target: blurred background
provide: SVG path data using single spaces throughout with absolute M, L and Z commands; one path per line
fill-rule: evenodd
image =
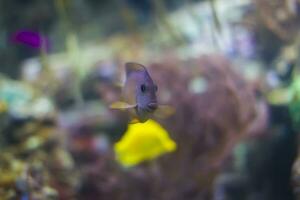
M 59 199 L 100 200 L 284 200 L 300 199 L 300 160 L 298 156 L 298 136 L 300 126 L 300 0 L 98 0 L 51 0 L 47 1 L 29 0 L 0 0 L 0 200 L 45 200 Z M 121 84 L 125 78 L 125 62 L 136 62 L 145 65 L 158 88 L 157 98 L 159 102 L 173 107 L 175 111 L 163 117 L 154 117 L 143 124 L 131 124 L 128 112 L 109 109 L 109 105 L 121 98 Z

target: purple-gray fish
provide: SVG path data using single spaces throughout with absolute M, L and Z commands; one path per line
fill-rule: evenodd
M 122 93 L 123 100 L 112 103 L 110 107 L 114 109 L 124 109 L 129 110 L 133 118 L 132 123 L 140 122 L 144 122 L 148 120 L 153 113 L 157 110 L 158 106 L 157 97 L 156 95 L 158 88 L 152 79 L 145 66 L 137 63 L 130 62 L 125 64 L 126 76 L 126 80 L 123 88 Z

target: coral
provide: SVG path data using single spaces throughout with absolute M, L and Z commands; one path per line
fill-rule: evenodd
M 178 62 L 175 64 L 170 62 L 155 64 L 151 65 L 149 70 L 157 84 L 160 86 L 158 95 L 162 103 L 168 103 L 176 109 L 176 113 L 166 119 L 156 119 L 167 129 L 171 136 L 176 142 L 178 147 L 176 153 L 164 156 L 158 159 L 155 165 L 141 167 L 141 171 L 144 171 L 145 179 L 153 179 L 155 185 L 150 193 L 159 199 L 205 199 L 210 197 L 212 185 L 214 178 L 222 167 L 227 159 L 236 143 L 237 143 L 249 134 L 251 125 L 257 114 L 255 97 L 254 92 L 240 76 L 234 72 L 230 63 L 224 58 L 220 56 L 204 56 L 197 59 L 186 62 Z M 189 89 L 190 80 L 201 77 L 207 82 L 207 88 L 204 92 L 196 93 Z

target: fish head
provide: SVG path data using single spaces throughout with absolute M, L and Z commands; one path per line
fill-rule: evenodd
M 157 87 L 153 81 L 150 75 L 144 66 L 136 63 L 126 63 L 126 71 L 127 79 L 129 79 L 134 80 L 135 92 L 135 97 L 137 108 L 138 113 L 142 114 L 143 112 L 147 113 L 151 113 L 155 111 L 156 110 L 158 106 L 156 94 L 158 88 Z

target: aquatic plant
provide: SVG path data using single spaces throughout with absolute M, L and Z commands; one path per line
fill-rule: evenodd
M 298 22 L 299 18 L 299 14 L 297 10 L 299 3 L 298 1 L 280 0 L 254 0 L 253 2 L 255 3 L 257 11 L 259 15 L 256 14 L 259 23 L 263 23 L 267 29 L 268 29 L 278 36 L 281 40 L 290 41 L 297 37 L 297 33 L 299 29 L 299 24 Z
M 39 108 L 35 111 L 36 106 L 40 106 L 43 111 L 46 104 L 40 103 L 34 99 L 45 99 L 45 97 L 31 87 L 23 87 L 22 82 L 5 79 L 1 79 L 0 90 L 0 115 L 1 119 L 0 134 L 1 137 L 0 146 L 1 151 L 0 156 L 0 171 L 2 172 L 0 178 L 0 199 L 55 199 L 59 197 L 62 199 L 70 199 L 74 192 L 76 181 L 72 159 L 69 154 L 60 142 L 64 137 L 58 129 L 55 122 L 54 116 L 37 115 Z M 30 112 L 13 112 L 16 111 L 24 111 L 25 109 Z M 75 176 L 68 176 L 71 172 Z M 59 190 L 62 186 L 64 190 Z

